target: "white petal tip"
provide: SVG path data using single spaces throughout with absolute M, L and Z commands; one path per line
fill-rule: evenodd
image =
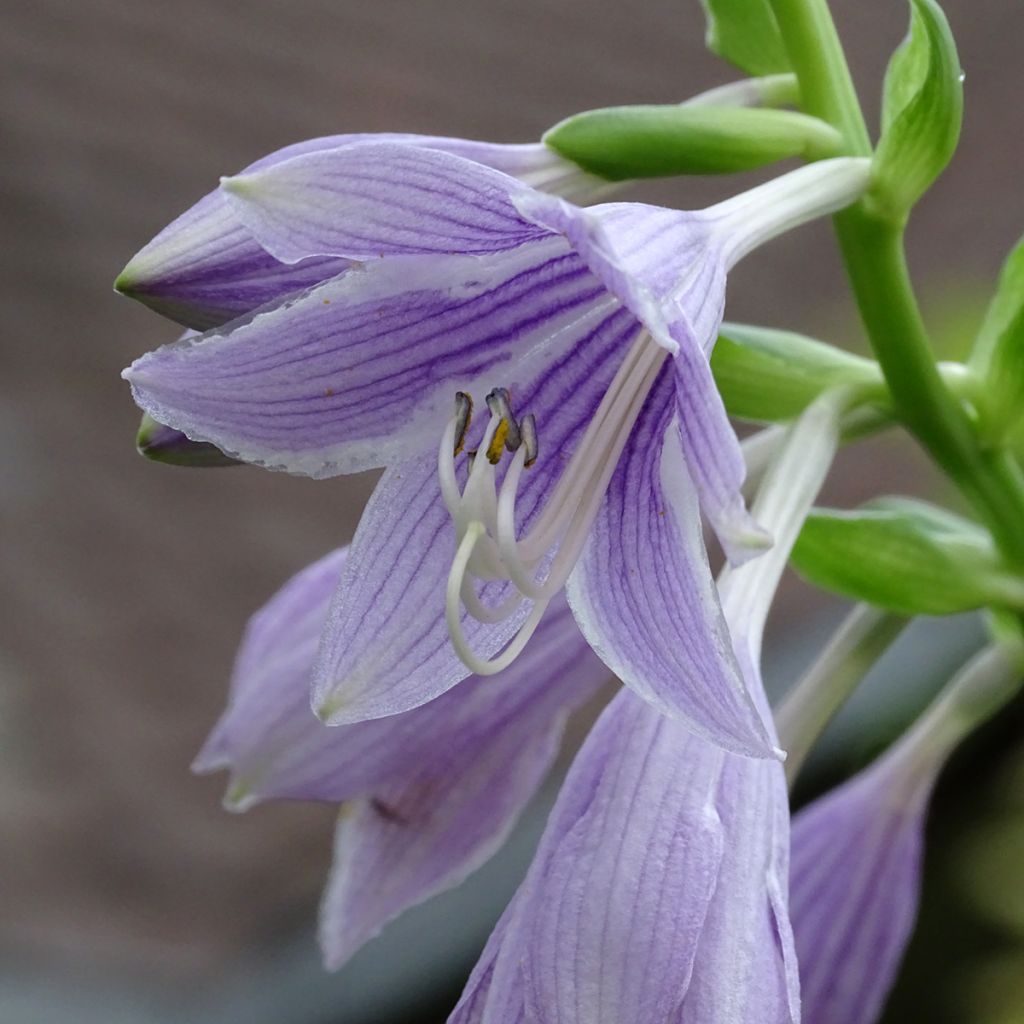
M 256 187 L 255 175 L 236 175 L 234 176 L 222 176 L 219 180 L 220 189 L 232 195 L 240 196 L 244 197 L 252 195 Z
M 202 750 L 191 763 L 190 770 L 193 774 L 200 775 L 212 774 L 217 771 L 230 768 L 230 759 L 222 754 L 210 754 Z
M 349 951 L 341 951 L 329 950 L 321 946 L 321 960 L 324 970 L 331 973 L 336 972 L 346 965 L 351 958 L 352 953 Z
M 341 713 L 346 707 L 348 702 L 344 696 L 335 690 L 313 705 L 313 710 L 318 719 L 325 725 L 331 726 L 347 724 L 346 716 Z
M 222 800 L 222 805 L 224 809 L 232 813 L 243 813 L 257 804 L 260 798 L 252 791 L 248 783 L 243 780 L 233 780 Z
M 733 527 L 720 533 L 719 537 L 723 550 L 730 565 L 739 566 L 771 549 L 775 543 L 773 535 L 762 528 L 744 513 L 744 524 L 738 528 Z

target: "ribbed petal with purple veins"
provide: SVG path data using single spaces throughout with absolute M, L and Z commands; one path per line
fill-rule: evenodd
M 696 739 L 691 746 L 693 760 L 721 758 L 715 804 L 724 827 L 724 855 L 720 866 L 716 890 L 705 920 L 689 988 L 675 1024 L 800 1024 L 800 998 L 797 960 L 788 910 L 789 836 L 788 794 L 782 765 L 776 761 L 751 759 L 720 753 Z M 753 685 L 760 688 L 760 676 L 751 676 Z
M 339 815 L 333 871 L 321 907 L 321 940 L 328 965 L 335 969 L 401 911 L 459 882 L 494 853 L 548 771 L 556 755 L 568 713 L 594 694 L 608 673 L 588 649 L 563 601 L 550 610 L 523 656 L 495 678 L 469 680 L 462 688 L 414 711 L 345 727 L 329 728 L 317 720 L 308 706 L 308 690 L 317 637 L 347 555 L 341 548 L 298 574 L 252 619 L 238 656 L 227 710 L 195 764 L 196 770 L 230 769 L 232 777 L 228 800 L 237 810 L 273 796 L 351 802 Z
M 331 721 L 352 722 L 407 710 L 434 698 L 469 674 L 453 648 L 444 617 L 445 588 L 456 545 L 456 530 L 440 497 L 434 453 L 389 467 L 371 498 L 354 539 L 349 564 L 326 625 L 314 683 L 315 703 Z M 535 521 L 638 329 L 632 315 L 612 303 L 579 325 L 587 330 L 556 364 L 538 364 L 536 377 L 521 380 L 513 389 L 517 410 L 536 412 L 541 452 L 536 464 L 522 475 L 517 504 L 523 531 Z M 463 614 L 463 627 L 468 641 L 482 658 L 496 654 L 517 629 L 529 608 L 523 603 L 518 613 L 498 624 L 482 624 Z M 479 592 L 486 604 L 495 606 L 509 593 L 508 586 L 487 583 Z
M 685 994 L 723 851 L 722 824 L 714 808 L 712 783 L 701 763 L 690 756 L 693 737 L 633 695 L 623 691 L 603 715 L 574 764 L 552 816 L 526 884 L 527 901 L 518 934 L 527 1009 L 538 1021 L 562 1024 L 626 1024 L 667 1021 Z
M 458 1021 L 504 1024 L 518 1020 L 518 1000 L 525 1000 L 528 1020 L 541 1024 L 608 1020 L 628 1024 L 800 1024 L 799 979 L 788 913 L 788 799 L 782 766 L 777 760 L 744 758 L 717 748 L 624 691 L 608 706 L 574 762 L 531 867 L 461 1004 L 473 1010 Z M 757 663 L 766 611 L 800 524 L 820 485 L 835 445 L 839 402 L 821 400 L 800 418 L 759 493 L 758 506 L 781 542 L 763 559 L 729 571 L 721 589 L 739 668 L 755 706 L 768 712 Z M 718 826 L 702 836 L 699 824 L 673 829 L 698 811 Z M 640 493 L 652 493 L 653 472 L 636 481 Z M 769 722 L 765 725 L 769 741 L 777 739 Z
M 872 1024 L 879 1017 L 913 929 L 920 889 L 923 837 L 929 800 L 940 771 L 959 743 L 1021 692 L 1020 646 L 992 645 L 970 659 L 908 731 L 872 765 L 801 811 L 793 822 L 792 906 L 807 1024 Z
M 687 325 L 686 335 L 714 339 L 724 306 L 725 268 L 717 249 L 713 225 L 698 212 L 677 211 L 636 203 L 603 204 L 585 210 L 552 196 L 526 190 L 514 196 L 515 207 L 532 222 L 566 237 L 604 284 L 647 325 L 656 341 L 674 353 L 681 341 L 673 336 L 673 322 L 682 319 Z
M 436 444 L 450 415 L 456 389 L 478 394 L 496 385 L 514 387 L 568 358 L 589 339 L 594 316 L 611 315 L 615 304 L 561 239 L 550 239 L 493 256 L 398 257 L 369 264 L 318 286 L 273 311 L 191 341 L 171 344 L 137 360 L 125 373 L 137 402 L 157 420 L 250 462 L 319 477 L 384 465 Z
M 806 1024 L 872 1024 L 878 1019 L 912 933 L 919 897 L 925 813 L 934 776 L 930 773 L 909 790 L 899 760 L 888 757 L 804 809 L 794 817 L 792 838 L 791 911 L 800 963 Z
M 524 656 L 493 679 L 473 679 L 458 690 L 408 714 L 340 728 L 350 734 L 375 733 L 374 747 L 362 736 L 357 741 L 370 761 L 383 760 L 388 779 L 342 816 L 338 827 L 332 873 L 321 909 L 320 937 L 328 967 L 337 967 L 387 922 L 408 907 L 458 883 L 495 852 L 546 775 L 558 751 L 567 716 L 607 677 L 603 666 L 588 652 L 564 605 L 544 621 Z M 382 747 L 398 747 L 402 753 L 373 754 Z M 352 749 L 341 755 L 345 767 L 354 761 Z M 402 760 L 400 772 L 387 764 Z
M 733 652 L 704 548 L 696 493 L 687 473 L 673 417 L 671 372 L 664 370 L 620 460 L 588 542 L 568 585 L 569 599 L 584 635 L 613 672 L 658 710 L 683 717 L 690 728 L 713 743 L 741 753 L 771 757 L 773 746 L 743 681 Z
M 433 747 L 416 767 L 410 758 L 402 781 L 381 787 L 343 813 L 337 830 L 332 871 L 321 909 L 320 940 L 328 968 L 338 968 L 360 946 L 378 933 L 383 925 L 409 907 L 460 882 L 499 849 L 528 800 L 533 796 L 558 752 L 567 714 L 604 674 L 600 665 L 585 661 L 583 674 L 571 661 L 583 654 L 579 644 L 565 643 L 566 631 L 558 630 L 560 646 L 544 645 L 548 664 L 532 664 L 532 679 L 517 662 L 508 671 L 513 678 L 507 684 L 541 681 L 559 700 L 535 701 L 518 720 L 491 722 L 484 736 L 463 736 L 449 729 L 435 731 Z M 478 687 L 495 686 L 497 682 L 485 679 Z M 417 717 L 431 705 L 407 714 Z M 348 728 L 357 729 L 378 723 L 362 723 Z
M 294 263 L 312 256 L 335 256 L 365 261 L 390 255 L 446 253 L 483 254 L 511 248 L 551 233 L 520 216 L 511 197 L 531 190 L 518 180 L 480 164 L 442 152 L 389 143 L 366 143 L 305 155 L 221 182 L 237 217 L 264 249 L 283 262 Z
M 780 764 L 733 756 L 713 747 L 624 690 L 604 712 L 575 761 L 550 818 L 532 867 L 486 950 L 452 1021 L 504 1024 L 518 1020 L 525 1000 L 525 1019 L 542 1024 L 652 1024 L 718 1021 L 728 1024 L 789 1024 L 798 1020 L 795 967 L 785 913 L 787 797 Z
M 223 192 L 211 192 L 164 229 L 129 262 L 114 286 L 162 314 L 190 327 L 206 330 L 284 298 L 340 272 L 348 262 L 332 258 L 314 258 L 290 266 L 271 257 L 238 222 Z M 387 142 L 439 150 L 482 163 L 548 191 L 586 201 L 607 186 L 539 143 L 506 145 L 451 138 L 403 134 L 351 134 L 312 139 L 275 151 L 243 169 L 242 174 L 257 171 L 297 157 L 365 142 Z
M 607 672 L 583 640 L 564 601 L 553 605 L 526 651 L 508 670 L 491 679 L 469 679 L 457 693 L 449 693 L 409 713 L 341 727 L 328 727 L 317 719 L 308 702 L 315 653 L 331 599 L 341 580 L 349 549 L 338 549 L 296 575 L 250 621 L 234 667 L 228 706 L 192 767 L 198 771 L 230 770 L 228 804 L 241 810 L 263 800 L 281 797 L 337 802 L 398 789 L 425 774 L 447 774 L 477 757 L 486 760 L 488 746 L 511 732 L 524 747 L 533 735 L 551 742 L 565 713 L 591 693 Z M 540 766 L 540 755 L 528 760 Z M 387 802 L 405 805 L 405 799 Z
M 767 545 L 769 539 L 747 513 L 741 492 L 746 471 L 740 447 L 711 373 L 709 360 L 724 310 L 726 273 L 715 225 L 700 213 L 675 211 L 633 203 L 606 204 L 583 210 L 552 196 L 530 193 L 515 197 L 517 208 L 537 223 L 565 235 L 596 276 L 645 324 L 654 339 L 674 354 L 680 437 L 683 451 L 703 508 L 730 561 L 738 564 Z

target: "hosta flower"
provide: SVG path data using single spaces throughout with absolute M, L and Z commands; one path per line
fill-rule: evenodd
M 215 189 L 174 221 L 129 261 L 115 283 L 116 289 L 137 299 L 158 312 L 189 327 L 203 330 L 220 325 L 335 275 L 348 265 L 347 260 L 321 255 L 290 264 L 274 258 L 241 224 L 225 194 Z M 300 155 L 324 152 L 366 141 L 385 141 L 411 147 L 424 147 L 455 154 L 499 170 L 549 192 L 586 202 L 610 188 L 608 183 L 593 177 L 540 143 L 504 145 L 453 138 L 409 134 L 345 135 L 315 138 L 277 150 L 245 168 L 243 174 L 277 165 Z
M 923 837 L 929 800 L 937 778 L 956 745 L 1018 686 L 1019 671 L 1004 652 L 996 648 L 978 656 L 956 677 L 925 715 L 894 746 L 868 768 L 800 811 L 794 818 L 792 840 L 791 911 L 800 964 L 805 1022 L 809 1024 L 873 1024 L 879 1017 L 913 929 L 921 882 Z
M 608 706 L 574 762 L 526 878 L 495 931 L 451 1020 L 453 1024 L 511 1024 L 524 1020 L 553 1024 L 787 1024 L 800 1020 L 797 967 L 787 909 L 788 859 L 788 797 L 781 763 L 729 754 L 656 712 L 633 694 L 623 690 Z M 837 441 L 838 407 L 829 399 L 810 409 L 795 428 L 754 509 L 777 536 L 776 546 L 765 557 L 727 573 L 720 587 L 745 681 L 767 723 L 769 718 L 758 667 L 763 626 L 771 599 L 799 527 L 830 463 Z
M 737 666 L 710 578 L 695 506 L 678 482 L 692 475 L 704 510 L 731 555 L 764 541 L 739 499 L 743 460 L 711 378 L 707 357 L 721 317 L 726 269 L 768 237 L 853 199 L 865 187 L 866 164 L 858 159 L 819 163 L 697 214 L 626 203 L 580 209 L 491 168 L 436 150 L 376 141 L 300 155 L 226 181 L 222 193 L 241 226 L 281 265 L 326 258 L 353 261 L 333 277 L 264 310 L 145 356 L 125 372 L 138 403 L 157 420 L 246 461 L 318 477 L 385 465 L 386 471 L 361 521 L 328 619 L 314 672 L 314 700 L 323 717 L 337 724 L 390 715 L 424 704 L 470 674 L 497 672 L 515 659 L 565 584 L 583 633 L 607 664 L 647 701 L 728 749 L 764 756 L 773 746 Z
M 341 548 L 298 574 L 251 620 L 237 658 L 228 707 L 193 766 L 197 771 L 230 770 L 227 806 L 240 811 L 269 798 L 311 799 L 341 803 L 331 878 L 323 900 L 320 938 L 327 965 L 337 967 L 394 916 L 433 894 L 458 883 L 496 850 L 548 771 L 557 752 L 567 716 L 607 679 L 607 670 L 589 650 L 563 602 L 556 602 L 521 659 L 495 678 L 467 680 L 462 686 L 411 712 L 331 729 L 315 718 L 309 707 L 309 682 L 320 633 L 348 554 Z

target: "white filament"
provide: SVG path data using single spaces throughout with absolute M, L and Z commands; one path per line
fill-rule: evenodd
M 498 489 L 496 467 L 485 455 L 500 425 L 500 416 L 493 411 L 464 488 L 460 492 L 453 461 L 458 421 L 454 416 L 442 436 L 438 456 L 438 473 L 443 499 L 455 524 L 459 543 L 449 576 L 446 594 L 446 620 L 453 644 L 462 661 L 476 674 L 489 675 L 503 670 L 519 655 L 540 621 L 546 607 L 565 584 L 580 555 L 621 454 L 667 353 L 645 333 L 631 346 L 565 469 L 528 534 L 516 536 L 515 510 L 521 476 L 526 467 L 527 449 L 520 444 Z M 534 602 L 525 620 L 503 651 L 491 660 L 480 659 L 472 650 L 463 631 L 461 609 L 480 622 L 499 623 L 513 615 L 525 599 Z M 497 607 L 487 607 L 476 592 L 475 581 L 510 581 L 516 591 Z

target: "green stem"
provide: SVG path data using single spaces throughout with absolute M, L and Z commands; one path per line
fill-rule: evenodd
M 1024 567 L 1024 479 L 1013 460 L 983 447 L 963 406 L 946 387 L 939 372 L 911 284 L 904 255 L 902 227 L 876 216 L 861 202 L 834 217 L 841 250 L 865 327 L 886 379 L 897 414 L 969 500 L 992 531 L 998 546 L 1015 567 Z M 826 120 L 841 132 L 850 155 L 869 154 L 871 147 L 853 84 L 826 0 L 771 0 L 800 88 L 805 111 Z
M 830 123 L 843 135 L 848 156 L 871 156 L 871 143 L 838 35 L 826 0 L 771 0 L 789 56 L 799 83 L 804 111 Z
M 963 493 L 986 522 L 1002 552 L 1018 566 L 1024 566 L 1024 485 L 1014 464 L 997 451 L 983 448 L 963 405 L 951 393 L 939 372 L 913 292 L 905 260 L 902 229 L 872 216 L 860 204 L 837 215 L 835 221 L 843 256 L 864 323 L 900 418 Z
M 862 604 L 855 607 L 814 663 L 781 703 L 775 713 L 780 745 L 788 752 L 784 770 L 791 787 L 809 752 L 828 723 L 849 697 L 857 685 L 902 631 L 907 621 L 904 617 Z

